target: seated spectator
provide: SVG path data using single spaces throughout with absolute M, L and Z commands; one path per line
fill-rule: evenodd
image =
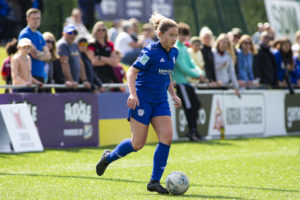
M 293 54 L 298 54 L 299 53 L 300 45 L 300 30 L 298 30 L 295 34 L 295 42 L 292 46 L 292 51 L 295 53 Z
M 73 24 L 78 32 L 78 34 L 76 38 L 76 41 L 79 38 L 84 37 L 88 39 L 88 41 L 92 41 L 93 37 L 92 36 L 83 23 L 82 18 L 82 14 L 80 9 L 78 8 L 74 8 L 72 11 L 71 16 L 66 19 L 66 24 Z
M 121 19 L 115 19 L 113 22 L 113 26 L 110 28 L 109 28 L 107 32 L 108 32 L 108 37 L 110 41 L 114 43 L 120 31 L 121 23 Z
M 216 41 L 215 48 L 213 49 L 214 61 L 215 67 L 216 77 L 218 81 L 221 81 L 222 85 L 223 85 L 227 86 L 230 82 L 233 83 L 236 95 L 240 97 L 239 91 L 239 87 L 234 67 L 235 55 L 233 47 L 227 36 L 223 33 L 224 34 L 220 34 Z
M 278 86 L 281 88 L 285 88 L 287 87 L 289 83 L 286 81 L 290 81 L 290 72 L 293 71 L 294 71 L 293 54 L 292 49 L 291 50 L 292 45 L 291 41 L 287 38 L 284 38 L 280 40 L 280 45 L 279 50 L 274 50 L 273 53 L 274 54 L 277 67 L 277 71 L 278 77 L 277 75 L 278 82 Z
M 258 53 L 254 56 L 253 65 L 254 79 L 259 79 L 259 83 L 264 85 L 264 87 L 270 88 L 268 87 L 276 88 L 278 85 L 277 79 L 278 81 L 277 68 L 275 58 L 270 49 L 270 43 L 273 39 L 273 35 L 272 33 L 267 31 L 263 31 L 261 34 L 261 39 L 260 44 L 258 48 Z
M 78 46 L 81 58 L 84 64 L 85 69 L 86 73 L 87 79 L 91 84 L 91 89 L 93 92 L 94 93 L 103 92 L 102 83 L 99 78 L 95 75 L 92 63 L 88 57 L 87 55 L 88 47 L 88 42 L 86 38 L 79 38 L 78 41 Z
M 155 37 L 155 32 L 153 26 L 151 24 L 147 23 L 148 24 L 144 24 L 142 28 L 142 32 L 139 36 L 138 39 L 144 41 L 144 46 L 146 46 L 156 41 L 157 41 Z
M 292 84 L 296 85 L 299 89 L 300 85 L 300 52 L 299 52 L 300 50 L 300 49 L 299 49 L 297 54 L 293 56 L 295 57 L 293 57 L 294 63 L 294 69 L 291 73 L 291 80 Z
M 130 35 L 134 33 L 134 29 L 132 25 L 129 21 L 123 21 L 122 24 L 122 31 L 117 37 L 115 43 L 115 49 L 119 51 L 120 51 L 123 56 L 121 62 L 127 65 L 129 65 L 133 64 L 136 59 L 141 51 L 143 46 L 144 41 L 142 40 L 135 41 Z
M 5 48 L 6 50 L 6 52 L 9 57 L 5 59 L 2 66 L 2 70 L 1 75 L 2 75 L 2 79 L 5 80 L 7 85 L 8 85 L 12 84 L 11 71 L 11 61 L 12 55 L 16 53 L 18 51 L 17 47 L 18 41 L 15 39 L 14 38 L 11 42 L 7 43 Z M 5 92 L 6 93 L 10 92 L 6 89 Z
M 79 82 L 81 81 L 86 89 L 90 89 L 91 88 L 91 84 L 87 79 L 84 65 L 80 57 L 80 56 L 77 44 L 74 41 L 77 35 L 77 31 L 74 25 L 68 25 L 64 27 L 62 35 L 63 35 L 61 39 L 57 42 L 58 53 L 62 71 L 65 79 L 66 79 L 66 85 L 73 88 L 75 91 L 78 87 Z
M 94 72 L 103 83 L 117 83 L 117 80 L 114 74 L 112 67 L 117 65 L 117 61 L 114 49 L 114 45 L 112 42 L 108 41 L 107 30 L 105 25 L 101 20 L 94 25 L 93 29 L 92 34 L 94 38 L 94 42 L 89 44 L 87 54 L 92 63 L 94 67 Z
M 214 87 L 221 85 L 221 83 L 217 81 L 214 66 L 214 57 L 212 51 L 212 46 L 213 34 L 211 30 L 207 27 L 203 27 L 200 31 L 200 39 L 202 43 L 201 53 L 202 53 L 203 58 L 204 62 L 204 66 L 206 77 L 209 81 L 211 86 Z
M 29 55 L 30 52 L 33 45 L 32 44 L 29 38 L 22 38 L 18 43 L 17 48 L 18 46 L 18 52 L 14 55 L 12 56 L 11 63 L 11 69 L 12 81 L 13 85 L 23 85 L 30 86 L 33 84 L 37 84 L 41 86 L 43 85 L 43 83 L 35 79 L 31 74 L 31 59 Z M 22 89 L 15 89 L 12 91 L 17 92 L 33 92 L 33 88 L 26 88 Z
M 238 79 L 240 87 L 254 87 L 254 81 L 253 83 L 254 78 L 253 71 L 253 57 L 257 52 L 252 39 L 251 36 L 247 35 L 243 35 L 240 40 L 237 46 L 238 58 L 239 62 L 238 63 Z M 256 83 L 255 87 L 259 86 Z
M 201 42 L 199 37 L 193 36 L 190 41 L 192 47 L 188 48 L 188 52 L 194 63 L 196 64 L 197 68 L 196 68 L 201 74 L 205 75 L 204 62 L 204 60 L 201 51 L 200 52 L 201 46 Z

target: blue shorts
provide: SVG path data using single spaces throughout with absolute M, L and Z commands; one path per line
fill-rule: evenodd
M 139 98 L 139 106 L 136 106 L 135 110 L 129 109 L 128 116 L 128 120 L 130 120 L 130 116 L 131 117 L 141 123 L 146 124 L 144 125 L 149 125 L 150 122 L 153 117 L 162 116 L 171 116 L 171 113 L 168 101 L 167 101 L 160 103 L 151 103 Z

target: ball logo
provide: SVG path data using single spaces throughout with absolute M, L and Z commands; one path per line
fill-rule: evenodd
M 141 118 L 145 113 L 144 109 L 138 109 L 138 114 Z

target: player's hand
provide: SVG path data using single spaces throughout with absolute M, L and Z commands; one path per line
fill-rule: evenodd
M 138 98 L 136 94 L 134 95 L 135 94 L 130 94 L 127 101 L 127 104 L 129 108 L 135 110 L 136 106 L 139 106 L 139 102 Z
M 174 105 L 176 108 L 181 106 L 181 99 L 177 96 L 176 95 L 172 97 L 173 101 L 174 101 Z

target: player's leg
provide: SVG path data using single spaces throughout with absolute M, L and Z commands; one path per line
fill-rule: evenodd
M 153 169 L 150 182 L 148 183 L 147 188 L 150 191 L 155 191 L 162 194 L 167 194 L 168 192 L 166 189 L 161 186 L 160 181 L 162 175 L 166 166 L 170 148 L 170 146 L 172 142 L 172 136 L 173 132 L 172 125 L 172 120 L 170 116 L 158 116 L 153 118 L 152 117 L 151 123 L 153 127 L 156 132 L 159 139 L 159 143 L 156 148 L 153 159 Z

